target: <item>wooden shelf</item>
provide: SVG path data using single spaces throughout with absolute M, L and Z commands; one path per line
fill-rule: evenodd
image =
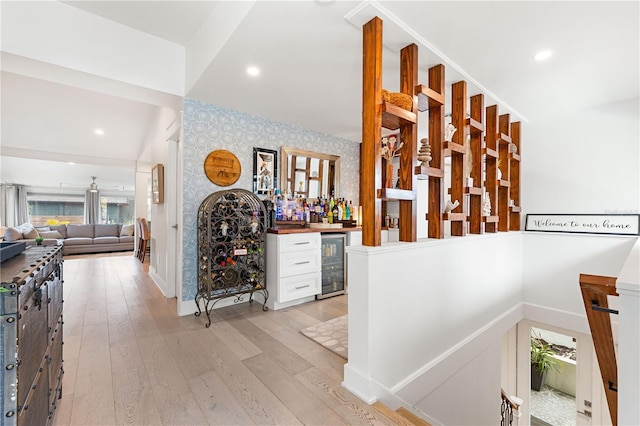
M 476 120 L 472 118 L 466 118 L 466 123 L 469 128 L 470 133 L 473 134 L 480 133 L 484 132 L 484 127 L 481 123 Z
M 392 130 L 396 130 L 404 126 L 414 124 L 416 123 L 416 114 L 388 102 L 383 102 L 382 109 L 382 127 Z
M 497 136 L 498 140 L 499 143 L 508 144 L 512 143 L 512 140 L 510 136 L 503 133 L 499 133 Z
M 506 180 L 498 180 L 498 186 L 508 188 L 510 187 L 510 182 Z
M 483 194 L 483 190 L 482 188 L 474 187 L 465 187 L 465 194 L 480 196 L 484 195 Z
M 466 213 L 444 213 L 443 216 L 443 220 L 453 222 L 467 221 L 467 217 Z
M 520 161 L 521 156 L 515 153 L 511 153 L 510 155 L 510 159 L 516 161 Z
M 509 208 L 511 212 L 516 213 L 520 213 L 521 211 L 521 207 L 517 206 L 510 206 Z
M 408 200 L 412 201 L 416 199 L 416 195 L 415 191 L 409 190 L 405 190 L 393 188 L 383 188 L 377 190 L 377 197 L 382 200 L 389 201 L 404 200 Z
M 417 176 L 428 176 L 440 178 L 444 178 L 444 171 L 440 169 L 427 166 L 415 166 L 414 170 L 414 174 Z
M 499 219 L 499 216 L 483 216 L 483 222 L 488 223 L 498 223 Z
M 452 152 L 456 152 L 461 154 L 465 154 L 466 150 L 465 146 L 460 144 L 449 141 L 445 141 L 443 145 L 443 147 L 445 151 L 445 156 L 449 156 Z
M 495 150 L 488 148 L 484 148 L 483 152 L 487 157 L 498 158 L 498 152 Z
M 418 110 L 421 112 L 427 111 L 429 107 L 438 106 L 443 106 L 445 102 L 444 95 L 439 93 L 425 85 L 418 85 L 416 88 L 415 93 L 418 97 Z

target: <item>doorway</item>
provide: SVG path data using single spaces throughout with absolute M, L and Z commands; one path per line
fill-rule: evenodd
M 576 337 L 537 327 L 530 327 L 531 355 L 530 421 L 532 426 L 576 426 L 577 348 L 577 341 Z

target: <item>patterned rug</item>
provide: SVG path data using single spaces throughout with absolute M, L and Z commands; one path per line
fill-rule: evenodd
M 345 359 L 348 359 L 348 340 L 347 336 L 348 326 L 348 316 L 346 315 L 300 330 L 302 334 Z

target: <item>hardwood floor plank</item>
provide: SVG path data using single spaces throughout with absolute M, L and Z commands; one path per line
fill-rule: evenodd
M 113 344 L 110 350 L 116 420 L 117 424 L 162 424 L 145 366 L 135 337 L 128 340 L 121 340 Z
M 193 394 L 208 422 L 213 425 L 247 425 L 254 423 L 244 409 L 243 405 L 234 397 L 232 393 L 226 386 L 220 377 L 214 371 L 210 371 L 200 376 L 192 378 L 188 382 Z
M 132 254 L 108 254 L 65 257 L 64 284 L 64 362 L 63 395 L 53 420 L 54 425 L 147 424 L 159 425 L 206 424 L 239 425 L 262 424 L 390 424 L 389 420 L 341 387 L 344 360 L 298 333 L 301 329 L 344 314 L 347 310 L 347 296 L 339 296 L 277 311 L 262 312 L 260 303 L 244 303 L 213 311 L 211 328 L 204 328 L 206 319 L 190 315 L 179 318 L 176 314 L 177 299 L 166 299 L 148 276 L 148 261 L 141 263 Z
M 314 394 L 298 382 L 267 355 L 258 355 L 243 361 L 246 366 L 277 396 L 304 425 L 330 425 L 347 424 L 325 403 L 318 401 Z
M 189 332 L 194 336 L 193 343 L 203 353 L 208 354 L 212 369 L 221 379 L 234 398 L 238 401 L 255 424 L 291 425 L 300 423 L 287 407 L 236 357 L 234 353 L 225 346 L 215 334 L 205 329 Z
M 302 358 L 336 380 L 341 381 L 343 377 L 343 369 L 346 362 L 345 359 L 330 351 L 322 347 L 318 344 L 300 333 L 301 329 L 306 328 L 306 325 L 297 322 L 294 318 L 274 312 L 273 314 L 268 314 L 261 316 L 256 316 L 249 318 L 250 321 L 276 339 L 285 346 L 289 348 Z
M 344 418 L 349 424 L 366 425 L 394 425 L 392 421 L 379 413 L 373 408 L 365 404 L 352 394 L 342 387 L 340 383 L 333 380 L 314 367 L 295 376 L 295 378 L 321 400 Z
M 205 424 L 206 420 L 195 399 L 177 363 L 163 337 L 164 336 L 148 336 L 137 339 L 139 346 L 162 422 L 166 424 Z
M 290 374 L 294 375 L 311 367 L 311 364 L 258 327 L 247 319 L 254 315 L 261 317 L 267 313 L 260 310 L 247 315 L 248 318 L 236 315 L 225 318 L 230 325 L 247 338 L 263 352 L 273 359 L 286 371 Z M 229 310 L 233 307 L 220 309 L 220 311 Z M 220 315 L 226 315 L 221 312 Z

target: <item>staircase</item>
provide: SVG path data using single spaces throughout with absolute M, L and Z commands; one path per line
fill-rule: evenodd
M 403 407 L 401 407 L 394 411 L 390 408 L 379 401 L 378 401 L 372 405 L 376 410 L 390 419 L 397 425 L 410 426 L 416 425 L 417 426 L 431 426 L 430 424 Z

